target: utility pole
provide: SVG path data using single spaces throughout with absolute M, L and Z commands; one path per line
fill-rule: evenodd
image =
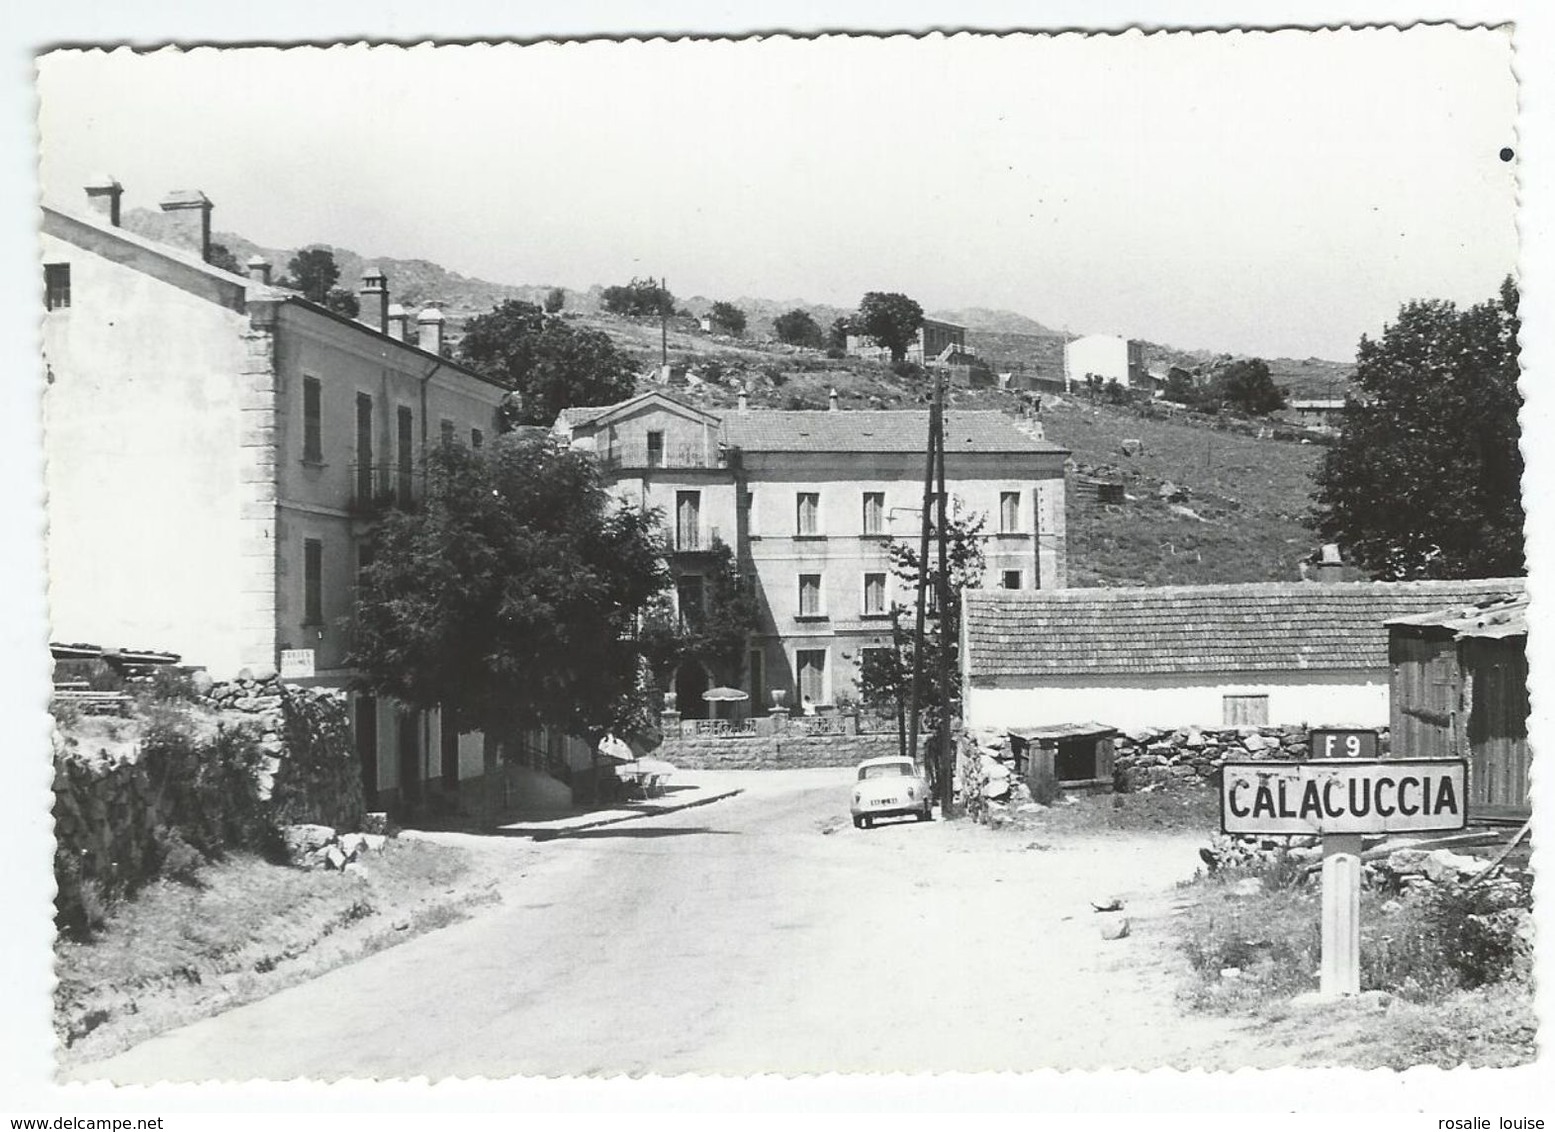
M 915 589 L 915 612 L 914 647 L 908 734 L 909 751 L 916 762 L 917 757 L 922 693 L 923 648 L 925 629 L 927 575 L 932 511 L 937 426 L 940 404 L 938 392 L 939 378 L 936 371 L 935 382 L 935 393 L 930 409 L 921 523 L 919 566 Z
M 668 364 L 667 351 L 667 325 L 668 313 L 666 300 L 668 296 L 667 283 L 662 276 L 659 281 L 659 302 L 661 317 L 661 367 L 667 368 Z M 663 376 L 668 377 L 667 373 Z
M 948 572 L 948 518 L 947 514 L 948 498 L 945 481 L 945 460 L 943 382 L 937 377 L 935 388 L 936 413 L 933 449 L 937 466 L 938 540 L 938 573 L 937 596 L 939 619 L 938 679 L 943 701 L 940 707 L 936 757 L 940 767 L 941 807 L 942 819 L 951 817 L 954 793 L 954 764 L 951 748 L 950 641 L 946 638 L 951 606 L 951 587 Z

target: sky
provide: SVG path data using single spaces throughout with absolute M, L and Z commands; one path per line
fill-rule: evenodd
M 417 257 L 496 282 L 590 287 L 653 274 L 681 295 L 802 299 L 851 308 L 867 290 L 904 291 L 929 309 L 1004 308 L 1077 333 L 1101 332 L 1245 354 L 1348 359 L 1410 299 L 1486 300 L 1517 263 L 1515 147 L 1517 92 L 1509 32 L 1438 27 L 1357 31 L 713 40 L 454 46 L 57 51 L 37 61 L 43 198 L 78 208 L 86 180 L 107 172 L 125 185 L 125 207 L 153 207 L 168 190 L 198 187 L 215 202 L 214 224 L 271 247 L 330 242 L 372 256 Z

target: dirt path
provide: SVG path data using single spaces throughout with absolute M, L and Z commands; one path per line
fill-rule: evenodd
M 1150 834 L 1065 839 L 1046 848 L 962 823 L 894 824 L 857 832 L 845 820 L 847 772 L 769 772 L 738 798 L 654 820 L 623 823 L 548 842 L 543 859 L 528 855 L 503 884 L 503 904 L 487 913 L 264 1000 L 163 1036 L 75 1075 L 121 1081 L 620 1073 L 722 1073 L 1269 1065 L 1289 1062 L 1291 1051 L 1264 1047 L 1232 1021 L 1181 1015 L 1173 1003 L 1175 957 L 1162 924 L 1176 881 L 1193 873 L 1200 835 Z M 1103 941 L 1090 901 L 1123 897 L 1135 928 L 1124 940 Z M 492 839 L 481 850 L 499 855 L 530 844 Z

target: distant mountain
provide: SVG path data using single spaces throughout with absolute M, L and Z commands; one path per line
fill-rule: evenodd
M 1001 334 L 1020 334 L 1037 337 L 1070 337 L 1061 331 L 1054 330 L 1035 320 L 1015 312 L 978 307 L 959 310 L 939 310 L 928 312 L 928 317 L 960 325 L 972 331 Z

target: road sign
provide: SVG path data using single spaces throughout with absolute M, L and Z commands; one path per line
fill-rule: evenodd
M 1459 830 L 1466 825 L 1466 763 L 1461 759 L 1368 760 L 1344 758 L 1296 763 L 1256 762 L 1229 762 L 1223 765 L 1221 780 L 1221 825 L 1226 833 L 1273 835 L 1325 835 Z
M 1378 752 L 1378 737 L 1375 730 L 1352 729 L 1311 729 L 1310 738 L 1312 758 L 1317 760 L 1342 758 L 1355 759 L 1376 759 Z
M 1340 758 L 1295 763 L 1227 762 L 1222 769 L 1220 794 L 1222 826 L 1226 833 L 1323 836 L 1320 994 L 1327 998 L 1359 992 L 1360 902 L 1362 834 L 1463 829 L 1466 824 L 1466 762 L 1460 759 L 1371 760 Z M 1342 749 L 1363 732 L 1313 732 L 1334 736 Z

